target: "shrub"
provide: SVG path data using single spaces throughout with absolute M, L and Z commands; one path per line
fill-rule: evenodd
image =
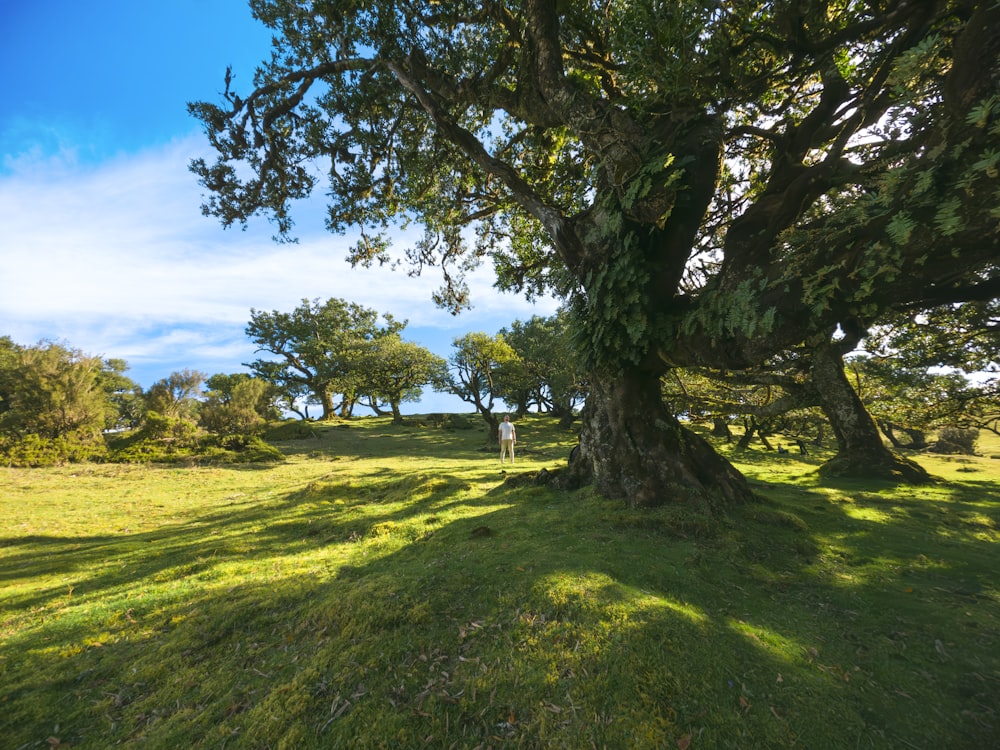
M 293 419 L 269 426 L 264 434 L 264 439 L 274 442 L 278 441 L 301 440 L 309 439 L 319 437 L 311 423 L 296 419 Z
M 18 437 L 9 437 L 0 439 L 0 456 L 3 462 L 10 466 L 27 467 L 39 467 L 91 461 L 99 461 L 105 459 L 108 453 L 104 441 L 89 434 L 73 434 L 52 438 L 43 437 L 33 433 Z
M 969 428 L 953 427 L 943 427 L 938 432 L 938 441 L 929 447 L 931 451 L 937 453 L 971 455 L 975 454 L 975 446 L 978 439 L 978 430 Z

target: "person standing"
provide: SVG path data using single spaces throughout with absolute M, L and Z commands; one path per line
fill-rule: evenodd
M 500 452 L 501 464 L 504 464 L 505 456 L 509 454 L 510 458 L 510 463 L 514 464 L 514 446 L 516 443 L 516 432 L 515 427 L 510 421 L 509 415 L 504 415 L 504 421 L 499 425 L 498 432 L 498 439 L 500 447 Z

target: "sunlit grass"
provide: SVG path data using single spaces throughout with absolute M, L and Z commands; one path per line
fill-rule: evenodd
M 749 476 L 761 500 L 715 520 L 674 507 L 636 513 L 585 490 L 564 494 L 539 485 L 508 485 L 482 429 L 448 430 L 363 419 L 317 426 L 310 438 L 285 443 L 286 463 L 261 467 L 82 466 L 33 470 L 0 469 L 0 735 L 2 747 L 406 747 L 808 748 L 989 747 L 997 737 L 996 694 L 1000 694 L 999 473 L 995 458 L 918 457 L 943 482 L 920 488 L 820 480 L 815 471 L 824 457 L 724 450 Z M 519 474 L 563 465 L 576 436 L 540 417 L 519 423 Z

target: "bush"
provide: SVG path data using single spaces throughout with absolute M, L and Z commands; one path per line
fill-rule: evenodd
M 304 440 L 318 437 L 317 433 L 311 423 L 295 419 L 291 419 L 268 427 L 264 434 L 264 439 L 268 441 L 275 442 L 294 440 Z
M 28 434 L 20 437 L 9 437 L 0 439 L 0 459 L 9 466 L 30 467 L 57 466 L 62 464 L 104 460 L 107 456 L 107 448 L 103 440 L 90 434 L 64 436 L 56 438 L 46 438 L 36 434 Z
M 978 430 L 969 428 L 951 427 L 943 427 L 938 432 L 938 440 L 930 446 L 930 450 L 935 453 L 971 455 L 975 455 L 975 446 L 978 439 Z
M 204 441 L 203 446 L 196 458 L 199 462 L 216 463 L 269 463 L 280 462 L 284 460 L 284 455 L 277 448 L 258 437 L 252 436 L 229 436 L 222 438 L 211 438 Z
M 124 463 L 188 463 L 211 464 L 264 463 L 284 461 L 284 455 L 275 447 L 254 436 L 221 436 L 203 435 L 198 439 L 183 445 L 173 442 L 149 437 L 141 430 L 133 435 L 116 440 L 109 455 L 109 461 Z
M 179 417 L 166 416 L 154 411 L 149 411 L 146 415 L 145 423 L 136 436 L 139 440 L 150 441 L 159 441 L 179 447 L 191 447 L 196 445 L 198 441 L 198 429 L 196 424 L 189 420 Z

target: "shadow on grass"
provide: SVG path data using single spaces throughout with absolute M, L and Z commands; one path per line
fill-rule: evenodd
M 15 540 L 19 552 L 4 559 L 3 577 L 62 574 L 86 597 L 116 597 L 101 623 L 68 617 L 43 629 L 46 646 L 14 637 L 4 646 L 3 671 L 11 680 L 5 705 L 20 709 L 14 744 L 44 741 L 59 706 L 62 740 L 83 746 L 142 741 L 151 747 L 286 746 L 417 747 L 676 747 L 688 741 L 702 747 L 985 747 L 998 737 L 995 696 L 1000 685 L 995 560 L 999 499 L 991 482 L 967 482 L 939 488 L 938 499 L 908 503 L 903 495 L 845 485 L 771 488 L 764 502 L 735 510 L 726 522 L 710 522 L 677 509 L 639 513 L 583 492 L 557 493 L 543 487 L 509 488 L 499 482 L 480 496 L 460 476 L 418 471 L 400 478 L 376 472 L 347 481 L 331 478 L 250 508 L 237 503 L 168 528 L 123 537 Z M 170 587 L 165 582 L 207 575 L 215 568 L 250 561 L 260 569 L 231 586 L 209 577 L 202 585 Z M 138 582 L 162 588 L 152 602 L 125 595 Z M 15 602 L 20 607 L 43 607 L 56 594 L 50 590 Z M 301 570 L 277 567 L 276 559 L 300 560 Z
M 459 478 L 417 472 L 399 479 L 375 472 L 345 481 L 315 481 L 303 489 L 266 503 L 234 502 L 220 509 L 145 532 L 109 535 L 60 537 L 38 535 L 0 538 L 0 548 L 6 548 L 0 567 L 0 581 L 9 582 L 56 576 L 64 578 L 57 589 L 36 589 L 31 596 L 8 599 L 3 608 L 31 608 L 45 603 L 55 592 L 73 589 L 77 596 L 99 597 L 109 591 L 120 590 L 139 578 L 157 580 L 165 574 L 178 577 L 197 575 L 223 563 L 267 558 L 278 549 L 291 556 L 314 548 L 361 539 L 379 525 L 404 522 L 416 516 L 443 512 L 454 506 L 471 485 Z M 351 513 L 352 508 L 362 508 L 364 513 Z

